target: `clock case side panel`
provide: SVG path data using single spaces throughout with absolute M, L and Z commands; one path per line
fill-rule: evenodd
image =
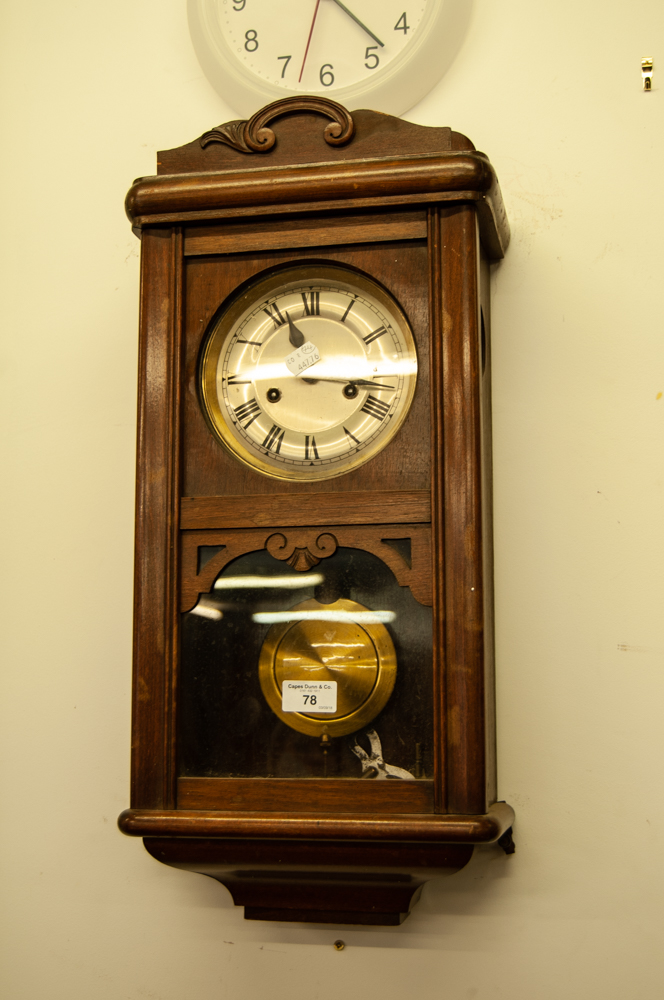
M 491 441 L 490 372 L 487 360 L 488 338 L 488 308 L 482 316 L 481 299 L 488 305 L 488 266 L 480 244 L 477 215 L 473 205 L 439 206 L 430 210 L 432 369 L 432 527 L 434 562 L 434 686 L 438 702 L 434 715 L 441 729 L 437 735 L 436 812 L 444 813 L 484 814 L 495 800 L 493 620 L 493 585 L 491 511 Z
M 182 326 L 183 250 L 181 228 L 148 228 L 142 231 L 139 355 L 134 613 L 134 665 L 132 726 L 131 801 L 136 809 L 174 808 L 175 802 L 175 758 L 174 719 L 179 616 L 177 606 L 177 565 L 180 487 L 180 447 L 179 420 L 181 385 L 180 363 Z

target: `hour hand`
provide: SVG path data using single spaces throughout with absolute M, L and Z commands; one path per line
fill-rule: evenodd
M 292 321 L 288 311 L 286 314 L 289 326 L 289 341 L 294 348 L 300 348 L 305 342 L 305 337 L 302 332 L 298 329 Z

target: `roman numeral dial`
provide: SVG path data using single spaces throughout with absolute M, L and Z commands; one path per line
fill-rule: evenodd
M 274 423 L 263 441 L 263 447 L 269 451 L 274 449 L 275 453 L 279 454 L 285 433 L 286 432 L 275 424 Z
M 378 398 L 370 394 L 361 408 L 361 412 L 364 412 L 378 420 L 383 420 L 387 415 L 389 411 L 389 404 Z
M 235 416 L 239 422 L 248 421 L 243 427 L 246 431 L 251 425 L 261 414 L 260 407 L 254 398 L 233 409 Z
M 265 313 L 272 321 L 277 328 L 284 325 L 288 318 L 282 314 L 276 302 L 270 305 L 266 305 L 263 310 Z
M 320 291 L 312 291 L 308 293 L 304 292 L 301 293 L 304 305 L 305 313 L 307 315 L 320 315 Z
M 319 459 L 319 455 L 316 446 L 315 436 L 305 436 L 305 460 Z
M 200 371 L 200 395 L 208 425 L 222 447 L 258 474 L 284 479 L 312 481 L 341 476 L 376 457 L 394 439 L 409 412 L 417 379 L 417 356 L 411 327 L 398 302 L 384 289 L 369 278 L 341 265 L 302 264 L 277 271 L 245 288 L 216 317 L 206 335 Z

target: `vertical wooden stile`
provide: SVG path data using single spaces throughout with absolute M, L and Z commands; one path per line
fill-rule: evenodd
M 434 810 L 439 813 L 446 812 L 446 761 L 445 626 L 443 609 L 445 605 L 444 544 L 444 453 L 442 379 L 443 351 L 442 256 L 441 252 L 440 207 L 434 206 L 428 211 L 428 239 L 430 292 L 431 436 L 431 482 L 433 633 L 433 673 L 435 768 L 434 773 Z
M 182 410 L 181 406 L 184 303 L 184 244 L 182 227 L 174 227 L 172 231 L 170 269 L 171 303 L 170 328 L 172 367 L 170 383 L 170 465 L 169 476 L 170 546 L 168 556 L 167 600 L 168 604 L 169 638 L 166 646 L 165 703 L 167 716 L 164 737 L 164 800 L 170 809 L 176 806 L 177 772 L 176 711 L 177 703 L 179 632 L 179 542 L 181 481 L 181 436 Z
M 142 258 L 139 375 L 134 615 L 134 661 L 132 783 L 132 800 L 144 808 L 165 808 L 167 784 L 165 748 L 167 739 L 167 668 L 171 647 L 171 611 L 172 561 L 169 542 L 173 532 L 172 465 L 173 447 L 171 422 L 162 418 L 171 411 L 174 388 L 172 341 L 172 319 L 174 312 L 172 272 L 172 243 L 170 230 L 149 227 L 142 232 Z
M 443 271 L 443 378 L 445 495 L 444 514 L 445 613 L 447 754 L 448 811 L 455 813 L 482 813 L 487 809 L 485 757 L 482 530 L 480 426 L 480 369 L 478 320 L 479 264 L 477 250 L 475 209 L 469 205 L 441 209 L 441 241 L 445 264 Z

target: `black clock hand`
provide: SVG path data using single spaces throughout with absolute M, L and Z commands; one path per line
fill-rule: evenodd
M 334 2 L 358 24 L 379 46 L 384 47 L 384 43 L 368 28 L 360 21 L 358 17 L 354 14 L 339 0 L 334 0 Z
M 385 385 L 366 379 L 351 379 L 336 377 L 326 377 L 322 376 L 314 379 L 297 376 L 301 382 L 302 381 L 313 384 L 322 381 L 326 382 L 341 383 L 359 386 L 367 386 L 379 389 L 387 389 L 391 391 L 395 391 L 395 387 Z
M 294 348 L 300 348 L 305 342 L 305 337 L 299 329 L 293 323 L 288 312 L 286 314 L 289 326 L 289 341 Z
M 388 389 L 394 391 L 394 387 L 389 386 L 373 382 L 374 381 L 363 379 L 353 379 L 349 380 L 349 384 L 361 386 L 368 386 L 373 387 L 379 389 Z
M 378 389 L 388 389 L 394 391 L 393 387 L 384 385 L 365 379 L 324 378 L 313 379 L 309 378 L 301 378 L 302 381 L 313 384 L 319 381 L 343 382 L 349 384 L 361 386 L 371 386 Z M 305 342 L 305 336 L 294 324 L 288 312 L 285 313 L 289 324 L 289 341 L 294 348 L 300 348 Z

